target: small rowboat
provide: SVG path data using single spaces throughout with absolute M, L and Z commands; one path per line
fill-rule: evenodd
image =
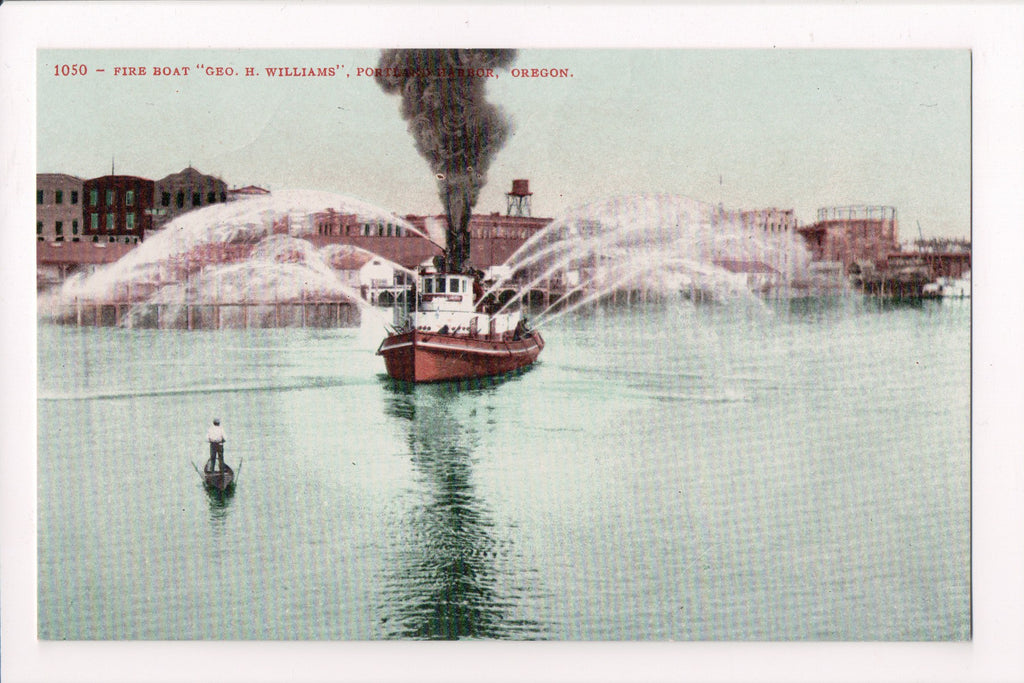
M 233 485 L 235 476 L 233 469 L 224 463 L 223 470 L 213 471 L 204 469 L 203 476 L 205 485 L 212 488 L 222 491 Z
M 193 465 L 203 480 L 205 486 L 210 489 L 222 492 L 232 490 L 236 480 L 236 476 L 234 470 L 224 462 L 223 466 L 223 470 L 215 470 L 211 469 L 211 463 L 207 462 L 202 472 L 193 464 Z M 241 460 L 239 466 L 239 471 L 241 467 Z

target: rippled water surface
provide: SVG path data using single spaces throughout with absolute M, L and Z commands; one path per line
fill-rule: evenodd
M 44 639 L 332 639 L 453 638 L 591 640 L 965 639 L 969 637 L 970 307 L 960 302 L 889 308 L 852 300 L 698 307 L 682 304 L 586 310 L 543 329 L 548 345 L 535 367 L 503 380 L 412 387 L 388 381 L 375 351 L 382 330 L 233 330 L 192 332 L 39 326 L 39 636 Z M 225 458 L 240 471 L 237 490 L 227 498 L 206 494 L 193 467 L 206 458 L 205 429 L 213 415 L 221 416 L 228 438 Z

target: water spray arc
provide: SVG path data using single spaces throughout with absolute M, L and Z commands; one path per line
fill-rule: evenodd
M 358 254 L 386 261 L 382 256 L 356 246 L 332 244 L 319 248 L 303 237 L 316 233 L 312 216 L 326 207 L 336 207 L 367 222 L 389 221 L 416 235 L 419 231 L 390 212 L 343 195 L 306 191 L 286 191 L 271 196 L 245 199 L 197 210 L 180 216 L 116 262 L 90 273 L 73 274 L 58 291 L 39 297 L 39 314 L 62 321 L 82 320 L 82 309 L 98 320 L 100 311 L 115 308 L 114 322 L 125 326 L 166 327 L 221 326 L 241 315 L 242 325 L 271 327 L 312 324 L 353 323 L 341 308 L 386 325 L 389 319 L 384 312 L 364 301 L 359 290 L 342 281 L 335 261 L 344 254 Z M 389 261 L 393 269 L 413 276 L 413 271 Z
M 721 301 L 734 298 L 756 299 L 747 275 L 730 271 L 724 264 L 755 264 L 771 278 L 770 285 L 779 289 L 804 276 L 811 257 L 802 244 L 791 235 L 769 234 L 743 227 L 714 205 L 677 195 L 642 194 L 609 199 L 575 208 L 536 234 L 505 262 L 509 276 L 492 284 L 483 296 L 492 296 L 514 280 L 518 292 L 502 305 L 504 310 L 553 279 L 562 279 L 567 286 L 558 298 L 537 315 L 534 325 L 543 325 L 585 305 L 624 290 L 638 289 L 658 297 L 698 294 L 704 299 Z

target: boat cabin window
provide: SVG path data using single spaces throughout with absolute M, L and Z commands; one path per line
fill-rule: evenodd
M 433 293 L 433 278 L 423 278 L 424 293 L 429 294 Z
M 446 293 L 446 279 L 443 277 L 438 277 L 437 280 L 437 286 L 436 293 Z
M 459 279 L 455 278 L 450 278 L 450 292 L 454 293 L 458 293 L 460 290 L 460 283 Z

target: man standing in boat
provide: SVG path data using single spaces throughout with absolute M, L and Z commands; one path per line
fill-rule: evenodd
M 214 418 L 212 426 L 208 430 L 207 437 L 210 444 L 210 460 L 207 467 L 209 471 L 223 471 L 224 467 L 224 459 L 223 459 L 225 436 L 223 429 L 221 428 L 219 418 Z

